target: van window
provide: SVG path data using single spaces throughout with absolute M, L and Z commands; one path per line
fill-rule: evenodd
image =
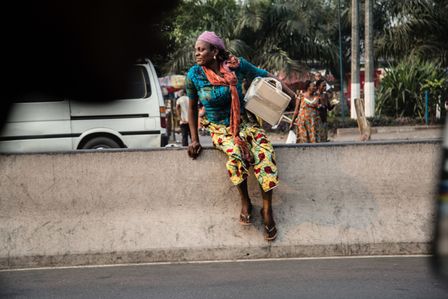
M 32 93 L 14 99 L 13 102 L 18 103 L 23 103 L 42 102 L 54 102 L 63 101 L 65 97 L 59 96 L 55 96 L 38 93 Z
M 119 92 L 114 99 L 121 100 L 132 99 L 147 98 L 151 96 L 151 86 L 148 74 L 143 66 L 135 66 L 130 68 L 126 77 L 127 81 L 123 83 L 123 88 L 118 89 Z M 50 95 L 38 92 L 34 92 L 14 99 L 13 102 L 18 103 L 46 102 L 52 102 L 63 101 L 64 97 L 60 96 Z
M 117 95 L 116 99 L 131 99 L 146 98 L 151 96 L 151 88 L 148 75 L 144 67 L 142 66 L 135 66 L 130 69 L 126 78 L 129 79 L 125 83 L 125 87 L 122 94 Z

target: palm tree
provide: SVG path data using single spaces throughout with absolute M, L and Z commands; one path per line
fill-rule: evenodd
M 168 26 L 169 34 L 173 44 L 169 51 L 168 60 L 165 64 L 164 73 L 183 73 L 187 71 L 190 66 L 194 64 L 194 55 L 193 48 L 197 37 L 203 30 L 215 31 L 225 39 L 229 49 L 237 55 L 243 55 L 247 54 L 249 47 L 242 41 L 235 37 L 234 32 L 234 17 L 239 11 L 239 7 L 234 0 L 192 0 L 188 1 L 183 1 L 176 11 L 172 15 L 173 21 Z
M 378 55 L 384 57 L 392 59 L 410 55 L 429 60 L 433 60 L 441 62 L 444 67 L 448 65 L 448 25 L 448 0 L 419 0 L 397 1 L 389 1 L 383 0 L 382 5 L 386 6 L 386 10 L 389 14 L 388 19 L 388 23 L 381 38 L 377 39 Z
M 317 1 L 305 0 L 297 1 L 277 0 L 275 1 L 248 1 L 243 8 L 238 27 L 240 36 L 250 44 L 254 50 L 251 56 L 253 62 L 269 70 L 278 70 L 283 69 L 287 71 L 298 69 L 300 64 L 324 63 L 329 61 L 333 62 L 337 61 L 337 47 L 331 40 L 326 27 L 330 18 L 331 11 L 325 9 L 325 1 Z
M 280 0 L 249 0 L 239 4 L 232 0 L 194 0 L 192 1 L 184 1 L 176 13 L 176 18 L 173 25 L 171 37 L 175 45 L 170 54 L 166 69 L 167 72 L 182 72 L 194 63 L 192 48 L 196 37 L 202 30 L 214 30 L 224 38 L 229 49 L 233 54 L 245 56 L 255 64 L 272 72 L 283 70 L 290 71 L 300 68 L 301 63 L 337 65 L 337 46 L 331 38 L 337 35 L 337 24 L 332 11 L 328 6 L 328 0 L 300 0 L 296 1 Z

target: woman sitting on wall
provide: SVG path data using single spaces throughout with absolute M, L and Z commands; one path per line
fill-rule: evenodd
M 223 40 L 214 33 L 206 31 L 199 36 L 195 45 L 196 64 L 188 71 L 186 82 L 187 94 L 190 99 L 190 119 L 197 120 L 197 106 L 198 98 L 205 108 L 205 117 L 202 125 L 209 130 L 214 146 L 224 152 L 228 159 L 226 165 L 231 182 L 237 186 L 241 199 L 242 206 L 239 221 L 242 225 L 250 225 L 252 221 L 252 204 L 248 194 L 247 180 L 249 167 L 253 164 L 255 176 L 262 190 L 263 207 L 260 211 L 264 222 L 264 232 L 266 240 L 274 240 L 277 236 L 277 230 L 272 211 L 272 191 L 278 184 L 278 177 L 274 149 L 265 132 L 258 124 L 249 121 L 244 109 L 242 89 L 243 79 L 250 81 L 255 77 L 274 77 L 266 71 L 256 67 L 243 58 L 237 58 L 229 54 L 225 47 Z M 200 154 L 201 148 L 198 137 L 198 123 L 191 121 L 190 126 L 192 142 L 189 147 L 188 154 L 194 159 Z M 284 86 L 285 91 L 293 98 L 295 94 Z

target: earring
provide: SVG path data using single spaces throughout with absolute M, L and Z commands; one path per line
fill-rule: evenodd
M 213 58 L 214 58 L 215 61 L 216 59 L 216 55 L 215 54 Z

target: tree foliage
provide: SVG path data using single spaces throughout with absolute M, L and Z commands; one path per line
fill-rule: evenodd
M 244 56 L 256 64 L 273 72 L 280 70 L 294 70 L 303 65 L 326 67 L 337 73 L 339 69 L 338 45 L 339 41 L 338 0 L 246 0 L 242 1 L 228 0 L 184 0 L 166 23 L 165 30 L 171 41 L 167 49 L 167 57 L 163 57 L 165 73 L 183 73 L 194 63 L 193 48 L 197 36 L 204 30 L 215 31 L 223 37 L 230 51 L 235 55 Z M 411 0 L 407 1 L 389 0 L 374 0 L 374 53 L 379 61 L 393 63 L 411 54 L 423 60 L 440 62 L 445 67 L 448 63 L 448 0 Z M 342 50 L 344 69 L 349 71 L 351 34 L 350 29 L 351 24 L 350 13 L 351 0 L 341 0 L 341 12 Z M 364 26 L 360 25 L 361 55 L 363 52 Z M 364 15 L 362 1 L 360 0 L 360 16 Z
M 304 66 L 328 68 L 335 74 L 339 74 L 339 13 L 341 18 L 343 69 L 349 73 L 351 52 L 351 0 L 340 0 L 342 10 L 338 11 L 338 0 L 184 0 L 163 27 L 171 42 L 167 47 L 167 56 L 159 59 L 164 63 L 164 73 L 183 73 L 194 64 L 194 44 L 197 37 L 204 30 L 214 31 L 223 37 L 229 50 L 236 55 L 245 57 L 255 64 L 273 73 L 280 70 L 293 71 Z M 389 69 L 378 91 L 377 114 L 398 117 L 423 117 L 424 109 L 423 90 L 429 90 L 431 95 L 430 105 L 433 112 L 437 105 L 444 107 L 442 102 L 447 96 L 447 77 L 443 70 L 448 64 L 448 0 L 375 0 L 373 13 L 374 17 L 374 53 L 377 60 L 374 65 L 389 65 Z M 360 44 L 361 56 L 364 51 L 364 2 L 360 0 Z
M 175 45 L 165 68 L 170 72 L 183 72 L 194 63 L 194 59 L 192 50 L 196 37 L 204 30 L 215 31 L 224 38 L 229 49 L 233 54 L 247 57 L 254 63 L 273 72 L 281 70 L 293 70 L 298 68 L 301 63 L 313 64 L 317 62 L 337 65 L 337 45 L 333 42 L 338 30 L 336 16 L 328 1 L 324 0 L 249 0 L 239 4 L 232 0 L 192 0 L 183 2 L 177 10 L 176 17 L 172 23 L 170 36 Z
M 181 73 L 186 71 L 188 67 L 194 64 L 194 46 L 197 36 L 205 30 L 214 31 L 225 39 L 230 50 L 238 54 L 244 54 L 248 47 L 245 43 L 234 38 L 234 28 L 235 16 L 239 11 L 239 7 L 234 0 L 185 0 L 179 5 L 167 27 L 169 28 L 168 34 L 173 44 L 167 58 L 167 62 L 164 69 L 168 73 Z
M 429 105 L 434 117 L 436 106 L 443 107 L 443 103 L 448 90 L 447 82 L 447 75 L 444 69 L 434 62 L 427 62 L 415 57 L 408 57 L 403 60 L 394 67 L 390 68 L 386 73 L 381 83 L 378 93 L 378 100 L 376 109 L 378 114 L 382 115 L 400 117 L 418 117 L 423 119 L 425 110 L 425 105 L 424 92 L 429 91 Z
M 391 1 L 383 0 L 381 4 L 384 12 L 387 16 L 387 21 L 384 27 L 377 39 L 377 54 L 382 57 L 395 59 L 406 56 L 412 55 L 428 61 L 436 61 L 441 62 L 445 67 L 448 63 L 448 0 L 419 0 L 397 1 Z

